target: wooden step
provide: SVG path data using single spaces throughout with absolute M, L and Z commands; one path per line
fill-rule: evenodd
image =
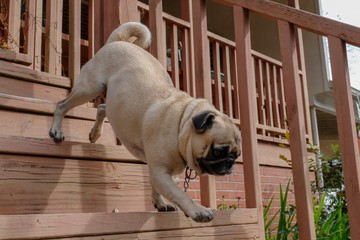
M 30 55 L 26 54 L 24 54 L 9 50 L 0 48 L 0 59 L 9 62 L 11 62 L 28 66 L 32 64 L 32 58 Z
M 0 60 L 0 76 L 5 76 L 10 77 L 16 79 L 20 79 L 32 82 L 40 83 L 59 87 L 66 88 L 70 89 L 72 84 L 71 85 L 71 80 L 67 77 L 59 76 L 43 72 L 37 71 L 33 69 L 23 66 L 9 62 Z
M 0 239 L 42 239 L 46 238 L 81 239 L 122 239 L 202 239 L 259 239 L 259 231 L 257 209 L 236 209 L 238 210 L 215 211 L 215 217 L 213 221 L 209 223 L 197 223 L 186 217 L 182 212 L 162 213 L 150 212 L 128 213 L 99 213 L 77 214 L 57 214 L 5 215 L 0 216 Z
M 78 159 L 55 157 L 47 157 L 0 154 L 0 215 L 9 214 L 71 213 L 110 212 L 116 209 L 121 212 L 147 211 L 154 210 L 151 199 L 151 188 L 147 164 L 132 163 L 87 159 Z
M 11 136 L 28 138 L 49 139 L 49 131 L 52 121 L 52 116 L 39 114 L 20 112 L 14 111 L 0 110 L 0 120 L 2 129 L 0 135 L 3 136 L 13 137 Z M 94 121 L 90 120 L 77 119 L 65 117 L 63 121 L 62 129 L 65 135 L 65 140 L 68 141 L 88 143 L 89 141 L 89 134 L 94 124 Z M 103 133 L 98 140 L 98 143 L 109 145 L 117 145 L 117 140 L 109 123 L 105 122 L 104 124 Z
M 74 142 L 66 141 L 59 144 L 55 143 L 50 139 L 43 139 L 29 138 L 6 136 L 0 135 L 0 153 L 7 154 L 11 154 L 28 155 L 61 158 L 86 159 L 108 161 L 115 161 L 139 163 L 142 162 L 131 155 L 125 147 L 117 145 L 108 145 L 88 143 Z
M 21 112 L 38 113 L 48 115 L 53 115 L 56 107 L 56 102 L 51 101 L 42 99 L 27 97 L 12 95 L 10 94 L 0 93 L 0 108 L 3 109 L 13 110 Z M 68 117 L 90 120 L 95 120 L 97 108 L 89 107 L 87 105 L 83 105 L 75 108 L 69 111 L 66 115 Z

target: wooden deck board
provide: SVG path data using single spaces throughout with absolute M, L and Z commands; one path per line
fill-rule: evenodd
M 141 235 L 156 237 L 160 236 L 165 237 L 174 237 L 178 239 L 184 235 L 195 237 L 191 239 L 214 239 L 216 235 L 232 235 L 231 239 L 236 236 L 236 232 L 241 231 L 245 237 L 240 239 L 256 239 L 258 232 L 257 224 L 258 220 L 256 209 L 237 209 L 239 210 L 215 211 L 215 217 L 213 221 L 209 223 L 197 223 L 189 218 L 185 217 L 182 212 L 164 213 L 147 212 L 135 213 L 97 213 L 75 214 L 56 214 L 4 215 L 0 216 L 0 239 L 29 239 L 48 238 L 96 236 L 120 234 L 126 234 L 134 239 L 135 233 L 142 233 Z M 196 237 L 201 235 L 201 238 Z M 245 224 L 245 226 L 240 225 Z

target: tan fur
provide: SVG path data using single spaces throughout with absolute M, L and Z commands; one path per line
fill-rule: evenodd
M 140 23 L 128 23 L 121 26 L 111 34 L 107 43 L 83 68 L 70 95 L 58 103 L 49 135 L 57 142 L 61 142 L 64 138 L 61 128 L 62 120 L 67 111 L 94 98 L 100 93 L 106 89 L 106 105 L 99 105 L 97 119 L 89 137 L 91 142 L 95 142 L 101 135 L 102 123 L 106 115 L 116 135 L 130 152 L 135 156 L 148 164 L 153 191 L 153 203 L 159 211 L 170 211 L 180 207 L 185 213 L 196 221 L 203 222 L 211 221 L 214 216 L 213 211 L 194 202 L 174 183 L 172 176 L 181 173 L 185 167 L 184 161 L 199 174 L 204 174 L 196 159 L 208 156 L 211 146 L 218 144 L 227 144 L 233 152 L 240 153 L 240 135 L 239 131 L 227 116 L 218 111 L 204 99 L 193 99 L 188 94 L 174 88 L 171 80 L 165 69 L 153 56 L 143 49 L 150 44 L 150 31 Z M 200 135 L 195 131 L 192 118 L 205 110 L 210 111 L 215 115 L 212 127 Z M 127 42 L 129 38 L 133 36 L 137 37 L 134 44 Z M 167 204 L 163 196 L 175 205 Z

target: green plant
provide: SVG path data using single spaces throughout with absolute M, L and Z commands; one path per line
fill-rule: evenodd
M 344 205 L 347 203 L 342 199 L 336 202 L 329 202 L 334 204 L 330 205 L 325 201 L 328 201 L 326 194 L 323 194 L 318 202 L 314 201 L 313 202 L 314 221 L 316 230 L 316 238 L 319 240 L 345 240 L 350 239 L 350 231 L 347 212 L 344 212 Z M 284 192 L 280 184 L 280 208 L 276 213 L 276 214 L 269 219 L 269 214 L 274 198 L 272 197 L 269 203 L 264 210 L 265 236 L 267 240 L 280 240 L 291 239 L 295 240 L 299 239 L 298 226 L 295 218 L 296 214 L 296 207 L 288 204 L 288 194 L 290 186 L 290 179 Z M 278 215 L 279 217 L 278 225 L 274 227 L 276 218 Z
M 218 205 L 217 208 L 218 210 L 222 210 L 237 209 L 239 207 L 240 197 L 237 198 L 238 202 L 237 204 L 231 204 L 233 205 L 223 203 Z M 222 196 L 222 201 L 224 201 L 224 196 Z
M 293 239 L 298 239 L 298 235 L 297 224 L 298 223 L 294 222 L 296 214 L 296 209 L 294 205 L 288 205 L 288 195 L 290 187 L 290 180 L 289 180 L 284 192 L 281 183 L 280 186 L 280 209 L 276 213 L 276 214 L 269 219 L 268 218 L 269 211 L 272 205 L 273 199 L 272 197 L 267 207 L 265 207 L 264 212 L 265 235 L 267 240 L 285 240 L 290 238 Z M 276 227 L 272 228 L 275 220 L 279 214 L 278 224 Z M 272 235 L 274 231 L 276 231 L 276 235 Z
M 335 206 L 333 206 L 331 210 L 326 209 L 326 203 L 325 205 L 326 198 L 326 194 L 323 194 L 317 206 L 314 203 L 314 219 L 316 230 L 316 235 L 318 240 L 335 240 L 350 239 L 350 229 L 348 220 L 348 214 L 345 212 L 343 210 L 345 202 L 343 201 L 338 201 Z

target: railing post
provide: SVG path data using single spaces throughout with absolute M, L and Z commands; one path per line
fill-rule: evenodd
M 309 166 L 308 162 L 305 129 L 305 124 L 304 107 L 302 103 L 302 94 L 298 71 L 298 59 L 296 47 L 296 35 L 294 25 L 284 21 L 278 20 L 281 54 L 283 69 L 285 95 L 286 103 L 287 117 L 290 135 L 290 147 L 293 171 L 295 192 L 295 197 L 297 212 L 297 220 L 299 228 L 299 233 L 300 239 L 315 240 L 316 238 L 315 234 L 314 219 L 312 208 L 312 198 L 309 179 Z
M 305 123 L 306 128 L 306 132 L 310 141 L 313 141 L 312 127 L 311 122 L 311 115 L 309 109 L 310 109 L 308 95 L 308 91 L 307 78 L 304 53 L 304 48 L 302 30 L 300 29 L 296 29 L 296 43 L 298 55 L 299 70 L 303 71 L 302 72 L 302 77 L 301 81 L 302 85 L 302 95 L 304 107 Z M 288 0 L 288 5 L 297 9 L 300 9 L 299 0 Z
M 81 39 L 81 1 L 70 1 L 69 4 L 69 67 L 68 65 L 69 72 L 69 76 L 72 82 L 72 85 L 74 85 L 75 80 L 79 74 L 81 65 L 81 48 L 79 47 L 81 44 L 80 37 Z
M 257 125 L 256 106 L 256 95 L 254 69 L 252 62 L 251 50 L 250 27 L 249 11 L 241 7 L 234 6 L 234 20 L 237 64 L 238 80 L 238 87 L 240 111 L 240 115 L 242 142 L 242 152 L 245 184 L 246 204 L 246 208 L 257 208 L 258 211 L 260 238 L 265 239 L 263 216 L 263 211 L 260 180 L 260 172 L 257 153 L 258 149 L 256 129 Z
M 192 14 L 193 22 L 194 56 L 195 83 L 196 91 L 196 97 L 200 97 L 205 98 L 211 102 L 212 101 L 211 90 L 210 62 L 210 54 L 207 33 L 206 0 L 194 0 L 192 2 L 193 16 Z M 215 176 L 202 176 L 200 179 L 201 199 L 201 203 L 207 207 L 216 208 L 216 197 Z
M 166 40 L 164 35 L 165 31 L 162 12 L 162 0 L 149 0 L 149 27 L 152 34 L 152 40 L 151 44 L 150 49 L 151 54 L 158 59 L 161 64 L 166 68 L 166 55 L 165 51 L 166 47 Z
M 345 186 L 345 190 L 348 209 L 350 228 L 351 239 L 360 239 L 360 209 L 359 205 L 360 201 L 360 164 L 358 144 L 358 140 L 356 134 L 355 121 L 352 96 L 347 59 L 347 54 L 345 42 L 338 38 L 329 36 L 328 39 L 330 54 L 332 75 L 334 88 L 335 97 L 336 113 L 342 159 Z

